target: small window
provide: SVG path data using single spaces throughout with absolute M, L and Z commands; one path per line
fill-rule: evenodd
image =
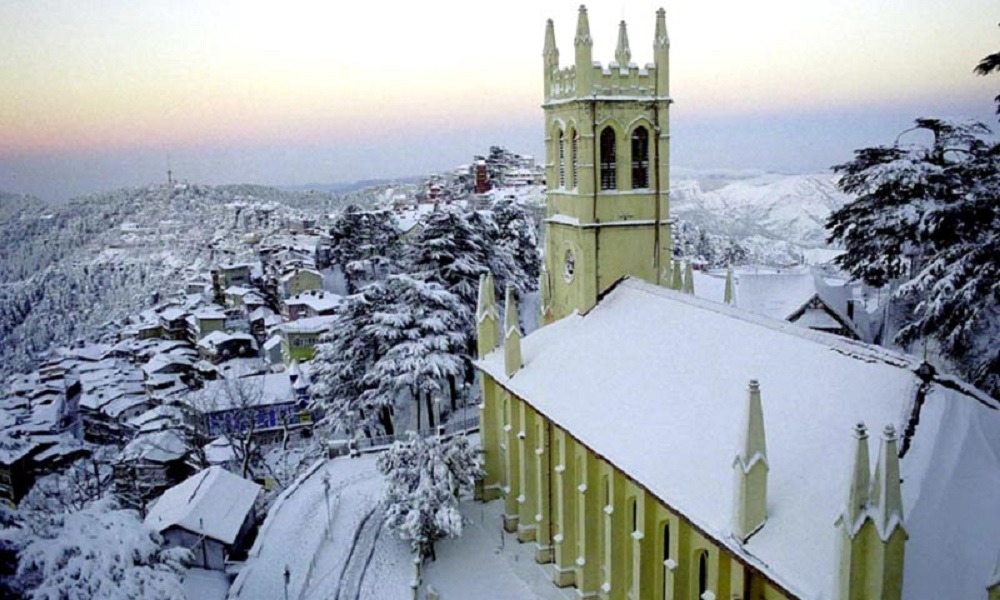
M 634 496 L 631 501 L 632 532 L 639 531 L 638 524 L 638 520 L 637 501 Z
M 664 561 L 670 559 L 670 526 L 669 522 L 664 523 L 663 530 L 663 543 L 662 556 Z
M 633 131 L 631 139 L 632 159 L 632 189 L 643 189 L 649 187 L 649 146 L 648 131 L 643 127 L 638 127 Z
M 600 180 L 601 190 L 612 190 L 617 188 L 616 155 L 616 150 L 615 131 L 610 127 L 605 127 L 600 134 Z

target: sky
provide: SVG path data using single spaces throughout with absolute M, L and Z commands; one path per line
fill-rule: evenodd
M 168 164 L 178 178 L 201 183 L 309 184 L 410 176 L 451 169 L 496 144 L 539 157 L 542 153 L 542 51 L 545 19 L 553 18 L 563 67 L 571 64 L 579 1 L 551 0 L 369 2 L 208 0 L 7 0 L 0 5 L 0 173 L 0 190 L 33 194 L 49 200 L 165 180 Z M 595 59 L 605 63 L 613 58 L 619 20 L 627 20 L 633 62 L 651 63 L 655 9 L 665 7 L 671 44 L 672 164 L 690 168 L 753 168 L 784 172 L 818 171 L 848 160 L 856 147 L 890 142 L 918 116 L 969 116 L 995 123 L 992 99 L 1000 88 L 1000 76 L 976 77 L 971 70 L 984 55 L 1000 50 L 1000 8 L 994 0 L 841 0 L 821 3 L 798 0 L 591 1 L 589 12 Z

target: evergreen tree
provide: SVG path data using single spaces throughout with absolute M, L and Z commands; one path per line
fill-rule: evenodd
M 392 402 L 373 404 L 369 402 L 384 399 L 367 393 L 379 383 L 367 375 L 385 352 L 386 342 L 377 337 L 378 331 L 374 326 L 374 316 L 391 301 L 383 285 L 368 285 L 357 294 L 346 297 L 336 309 L 330 331 L 316 347 L 316 355 L 313 361 L 314 371 L 310 394 L 326 409 L 329 420 L 344 427 L 353 435 L 358 431 L 370 431 L 372 427 L 379 427 L 386 434 L 393 435 Z
M 359 282 L 365 280 L 374 281 L 393 263 L 393 252 L 399 236 L 391 210 L 364 210 L 356 205 L 349 205 L 337 217 L 330 228 L 331 246 L 331 261 L 343 270 L 349 293 L 356 291 Z
M 458 506 L 460 493 L 472 491 L 476 477 L 482 477 L 475 449 L 464 435 L 446 440 L 436 436 L 423 439 L 411 431 L 409 441 L 394 443 L 388 451 L 380 455 L 377 464 L 379 471 L 386 476 L 387 484 L 383 497 L 387 527 L 411 544 L 412 551 L 421 558 L 435 559 L 434 543 L 445 537 L 456 537 L 462 534 L 463 522 Z
M 858 198 L 829 216 L 830 241 L 842 244 L 846 251 L 837 262 L 854 277 L 877 287 L 902 281 L 896 296 L 914 304 L 914 313 L 897 335 L 896 341 L 906 345 L 919 339 L 934 340 L 963 375 L 993 394 L 1000 394 L 1000 351 L 989 341 L 997 335 L 1000 304 L 1000 268 L 996 259 L 1000 256 L 1000 149 L 987 126 L 979 122 L 921 118 L 913 129 L 931 141 L 858 149 L 853 160 L 833 168 L 842 176 L 837 186 Z
M 407 266 L 412 275 L 429 282 L 437 283 L 458 296 L 470 315 L 474 313 L 478 292 L 479 277 L 490 269 L 492 253 L 489 228 L 496 226 L 482 214 L 475 217 L 475 222 L 462 212 L 455 210 L 438 210 L 429 214 L 422 222 L 423 227 L 413 239 L 407 251 Z
M 508 277 L 502 277 L 501 269 L 493 269 L 499 286 L 501 279 L 512 282 L 519 296 L 537 290 L 540 274 L 540 258 L 538 249 L 537 228 L 531 213 L 525 206 L 509 198 L 504 198 L 493 204 L 492 213 L 496 226 L 495 253 L 501 261 L 505 257 L 509 257 L 513 260 Z
M 395 275 L 375 285 L 383 287 L 387 302 L 372 314 L 369 332 L 381 342 L 383 351 L 365 377 L 367 388 L 360 396 L 360 403 L 369 406 L 390 406 L 401 393 L 408 394 L 416 403 L 418 428 L 420 423 L 421 401 L 426 410 L 428 426 L 434 427 L 433 399 L 444 390 L 445 382 L 449 384 L 453 408 L 456 403 L 456 378 L 460 375 L 467 360 L 466 349 L 467 331 L 472 328 L 466 311 L 457 297 L 438 284 L 425 282 L 406 275 Z

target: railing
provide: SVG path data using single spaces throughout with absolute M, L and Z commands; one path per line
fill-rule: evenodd
M 328 443 L 328 454 L 331 458 L 352 453 L 368 453 L 386 451 L 394 442 L 409 440 L 409 431 L 398 434 L 332 441 Z M 460 433 L 473 433 L 479 431 L 479 418 L 477 414 L 468 418 L 449 422 L 437 427 L 421 429 L 418 433 L 421 437 L 427 437 L 433 435 L 439 435 L 443 437 L 450 437 Z

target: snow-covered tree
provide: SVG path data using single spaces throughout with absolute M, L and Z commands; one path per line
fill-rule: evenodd
M 993 394 L 1000 395 L 1000 351 L 993 342 L 1000 329 L 1000 194 L 1000 149 L 987 126 L 979 122 L 923 118 L 893 145 L 858 149 L 853 160 L 834 167 L 842 176 L 837 185 L 858 198 L 829 216 L 830 240 L 842 244 L 847 252 L 837 260 L 852 276 L 876 287 L 899 282 L 897 297 L 913 305 L 913 313 L 896 336 L 897 343 L 909 344 L 921 339 L 933 341 L 963 375 Z
M 388 451 L 378 457 L 378 469 L 386 476 L 387 484 L 383 497 L 387 527 L 411 544 L 412 551 L 420 557 L 435 559 L 434 545 L 440 538 L 461 536 L 463 524 L 459 508 L 459 497 L 462 492 L 471 492 L 476 478 L 482 476 L 477 459 L 476 451 L 465 436 L 457 436 L 447 440 L 439 437 L 421 438 L 411 431 L 408 441 L 394 443 Z
M 352 434 L 378 427 L 389 436 L 394 433 L 392 401 L 381 403 L 386 398 L 365 393 L 377 387 L 378 383 L 366 375 L 385 352 L 386 343 L 378 337 L 379 330 L 374 327 L 374 315 L 391 301 L 383 285 L 369 285 L 356 294 L 346 297 L 336 309 L 329 333 L 322 338 L 316 349 L 310 393 L 326 410 L 327 420 L 348 430 Z
M 49 516 L 47 524 L 24 532 L 27 540 L 19 555 L 18 578 L 28 597 L 33 600 L 51 600 L 65 598 L 110 599 L 147 598 L 168 600 L 185 596 L 180 578 L 186 564 L 191 558 L 190 550 L 180 548 L 164 548 L 162 539 L 158 533 L 141 522 L 133 511 L 117 509 L 112 500 L 101 500 L 80 511 Z
M 511 198 L 503 198 L 494 203 L 491 211 L 495 225 L 494 251 L 491 261 L 491 269 L 499 284 L 512 283 L 518 295 L 522 296 L 526 293 L 537 290 L 541 264 L 538 246 L 537 228 L 533 215 L 527 207 Z M 509 269 L 509 273 L 502 272 Z
M 389 404 L 404 391 L 416 402 L 418 428 L 422 401 L 426 409 L 428 426 L 434 427 L 433 398 L 449 386 L 453 407 L 456 399 L 456 380 L 462 373 L 467 361 L 467 333 L 471 326 L 468 314 L 457 297 L 437 283 L 428 282 L 405 275 L 396 275 L 374 285 L 382 287 L 388 301 L 372 314 L 371 331 L 381 344 L 382 353 L 365 376 L 369 385 L 361 395 L 361 401 L 368 405 L 382 406 Z
M 399 235 L 392 212 L 388 210 L 364 210 L 353 204 L 346 207 L 334 221 L 330 229 L 331 245 L 331 261 L 342 269 L 347 283 L 348 292 L 353 293 L 358 287 L 358 282 L 365 280 L 375 281 L 393 261 L 393 250 Z
M 94 447 L 94 454 L 89 457 L 79 459 L 62 470 L 39 478 L 20 504 L 22 509 L 52 512 L 68 512 L 81 510 L 109 495 L 112 488 L 112 480 L 113 470 L 111 464 L 112 456 L 118 449 L 112 446 Z
M 423 221 L 423 227 L 411 241 L 407 250 L 407 269 L 411 275 L 440 285 L 458 296 L 471 315 L 474 311 L 477 298 L 479 277 L 490 269 L 492 251 L 489 236 L 483 233 L 484 226 L 481 219 L 474 224 L 467 214 L 460 211 L 443 209 L 430 213 Z

